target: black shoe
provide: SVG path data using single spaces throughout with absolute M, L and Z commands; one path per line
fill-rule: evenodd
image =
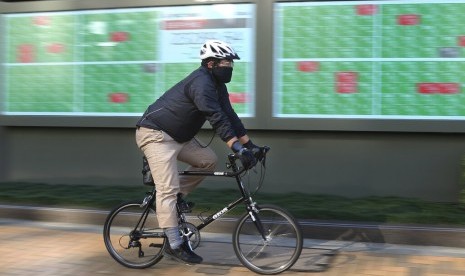
M 202 262 L 203 261 L 202 257 L 199 256 L 193 252 L 187 242 L 183 242 L 180 247 L 176 249 L 172 249 L 168 243 L 168 247 L 165 251 L 165 253 L 169 255 L 175 259 L 186 263 L 193 264 L 198 264 Z
M 178 194 L 178 196 L 177 203 L 179 208 L 182 213 L 191 213 L 193 208 L 195 205 L 195 203 L 193 202 L 188 202 L 183 199 L 181 194 Z

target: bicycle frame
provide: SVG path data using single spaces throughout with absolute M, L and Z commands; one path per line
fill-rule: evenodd
M 257 216 L 253 215 L 258 212 L 258 210 L 250 195 L 247 192 L 242 182 L 241 175 L 245 170 L 244 168 L 239 168 L 236 163 L 237 156 L 234 154 L 229 154 L 228 157 L 229 162 L 227 167 L 232 169 L 232 171 L 179 171 L 179 175 L 192 175 L 211 176 L 234 177 L 242 196 L 236 200 L 230 203 L 222 209 L 202 220 L 202 221 L 199 225 L 195 226 L 199 231 L 218 219 L 241 203 L 246 203 L 246 209 L 257 228 L 265 241 L 266 239 L 262 225 Z M 143 204 L 147 204 L 146 209 L 135 228 L 136 230 L 139 226 L 143 227 L 149 211 L 149 206 L 153 204 L 155 200 L 154 194 L 155 192 L 155 187 L 151 194 L 150 193 L 151 198 L 145 198 Z M 181 221 L 186 222 L 184 214 L 178 211 Z M 143 237 L 153 237 L 153 234 L 139 233 Z M 269 148 L 264 148 L 265 153 Z
M 218 211 L 214 214 L 202 220 L 202 223 L 196 226 L 199 231 L 221 217 L 241 203 L 246 202 L 247 210 L 249 212 L 253 211 L 257 211 L 254 203 L 252 199 L 245 189 L 241 179 L 240 174 L 246 170 L 242 169 L 238 167 L 235 161 L 238 158 L 233 154 L 229 154 L 228 157 L 229 162 L 228 167 L 232 169 L 232 171 L 216 171 L 212 172 L 198 171 L 180 171 L 179 174 L 182 175 L 192 175 L 213 176 L 217 176 L 234 177 L 236 180 L 239 189 L 241 193 L 242 197 L 232 202 L 222 209 Z

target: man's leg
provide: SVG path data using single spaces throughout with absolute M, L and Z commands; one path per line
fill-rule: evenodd
M 190 165 L 186 170 L 207 171 L 214 171 L 217 163 L 217 157 L 211 148 L 201 146 L 200 142 L 195 138 L 184 144 L 184 145 L 178 156 L 178 160 L 186 163 Z M 179 176 L 180 184 L 180 192 L 184 195 L 189 194 L 206 176 Z
M 136 133 L 136 142 L 143 152 L 147 159 L 153 176 L 157 192 L 156 201 L 157 217 L 161 228 L 178 227 L 176 208 L 177 194 L 180 192 L 179 187 L 179 179 L 177 163 L 177 155 L 182 148 L 182 144 L 176 142 L 168 135 L 162 131 L 143 128 L 139 128 Z
M 138 145 L 144 153 L 148 161 L 156 187 L 157 192 L 156 197 L 156 203 L 157 217 L 160 227 L 164 229 L 170 243 L 170 247 L 166 252 L 174 257 L 188 263 L 200 263 L 203 259 L 194 253 L 185 243 L 180 236 L 176 206 L 177 200 L 177 195 L 180 191 L 179 186 L 179 179 L 177 163 L 177 154 L 181 151 L 183 144 L 178 143 L 165 133 L 161 131 L 144 128 L 139 128 L 136 132 L 136 141 Z

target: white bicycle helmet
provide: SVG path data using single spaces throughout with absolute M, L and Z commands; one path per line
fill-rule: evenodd
M 204 59 L 212 57 L 214 58 L 223 59 L 240 59 L 240 58 L 231 46 L 230 46 L 226 43 L 222 41 L 216 40 L 207 40 L 201 48 L 200 53 L 200 59 L 204 60 Z

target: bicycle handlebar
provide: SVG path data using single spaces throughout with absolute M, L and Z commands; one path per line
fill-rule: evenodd
M 253 151 L 254 155 L 257 159 L 261 159 L 261 158 L 266 156 L 267 152 L 271 149 L 270 148 L 269 146 L 263 146 L 261 147 L 257 147 L 259 148 L 258 151 L 256 150 Z M 234 157 L 235 159 L 239 159 L 240 154 L 238 153 L 231 153 L 230 155 Z
M 253 153 L 255 157 L 258 161 L 257 163 L 260 162 L 264 163 L 266 159 L 266 155 L 271 148 L 268 146 L 263 146 L 258 148 L 260 149 L 258 150 L 253 151 Z M 228 176 L 236 176 L 246 171 L 246 170 L 250 170 L 252 168 L 247 169 L 243 167 L 241 167 L 238 171 L 234 172 L 230 172 L 229 171 Z M 239 153 L 232 153 L 228 155 L 233 158 L 235 160 L 239 159 L 240 155 Z

